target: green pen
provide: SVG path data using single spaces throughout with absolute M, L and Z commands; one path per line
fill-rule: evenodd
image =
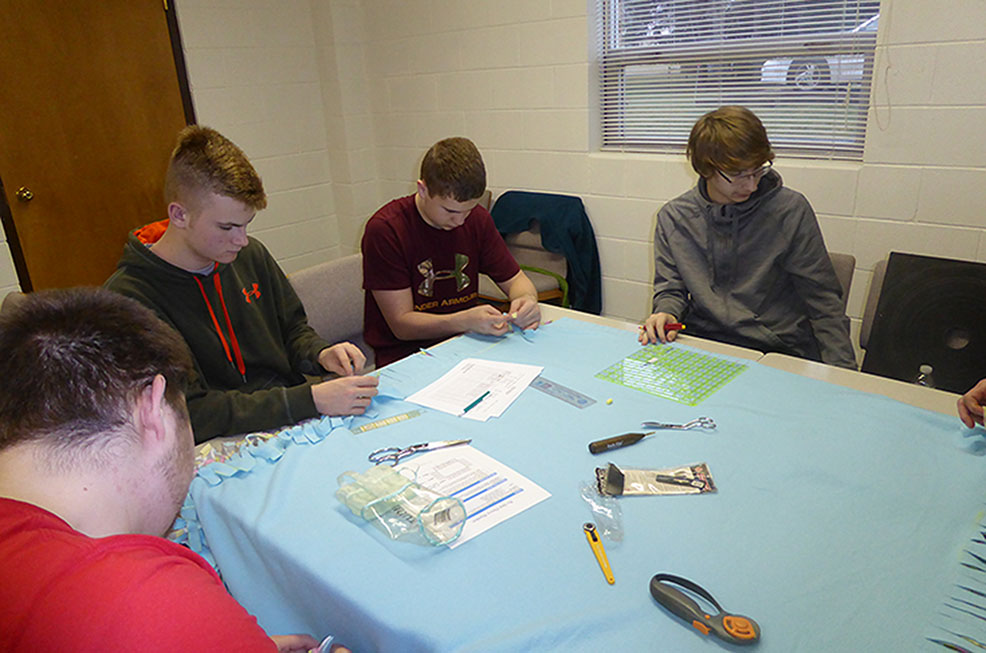
M 466 406 L 463 411 L 463 414 L 467 412 L 476 406 L 486 397 L 491 393 L 488 389 L 481 395 L 476 399 Z

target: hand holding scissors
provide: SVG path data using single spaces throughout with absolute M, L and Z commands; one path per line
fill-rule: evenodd
M 460 439 L 458 440 L 449 440 L 437 441 L 412 445 L 403 448 L 397 447 L 386 447 L 373 451 L 368 457 L 369 461 L 377 465 L 388 462 L 395 467 L 401 459 L 416 453 L 470 443 L 472 439 Z

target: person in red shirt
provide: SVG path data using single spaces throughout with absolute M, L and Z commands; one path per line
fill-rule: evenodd
M 305 651 L 319 645 L 310 635 L 267 636 L 254 619 L 226 591 L 216 572 L 199 555 L 163 538 L 182 503 L 193 474 L 193 437 L 183 394 L 194 368 L 182 337 L 136 301 L 104 289 L 80 288 L 32 293 L 0 317 L 0 519 L 0 649 L 6 651 Z
M 364 338 L 374 349 L 377 366 L 382 366 L 453 335 L 468 332 L 503 336 L 514 324 L 524 329 L 537 328 L 540 318 L 536 289 L 509 252 L 490 215 L 478 202 L 486 190 L 486 169 L 477 147 L 467 138 L 455 137 L 437 142 L 424 156 L 415 194 L 393 200 L 377 211 L 366 224 L 362 242 L 364 287 L 366 294 L 364 309 Z M 481 272 L 490 276 L 511 300 L 507 314 L 478 301 L 478 276 Z

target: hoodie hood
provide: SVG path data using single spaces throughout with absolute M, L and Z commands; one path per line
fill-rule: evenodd
M 163 236 L 171 221 L 167 218 L 162 220 L 148 224 L 133 231 L 132 234 L 142 243 L 149 246 L 157 242 Z
M 151 251 L 151 246 L 159 241 L 167 229 L 170 220 L 165 219 L 137 228 L 131 232 L 125 245 L 123 253 L 117 264 L 117 274 L 135 275 L 181 283 L 192 283 L 195 278 L 202 280 L 208 279 L 215 273 L 225 268 L 228 264 L 216 263 L 208 274 L 189 272 L 162 259 Z
M 708 221 L 710 227 L 732 233 L 735 225 L 742 225 L 754 215 L 763 203 L 778 192 L 783 185 L 783 181 L 779 173 L 771 168 L 761 179 L 755 192 L 746 201 L 735 204 L 717 204 L 709 199 L 706 179 L 700 178 L 698 182 L 698 189 L 703 205 L 703 213 Z
M 738 248 L 740 231 L 753 221 L 761 206 L 780 191 L 783 185 L 782 178 L 776 170 L 769 170 L 759 182 L 757 190 L 745 201 L 737 204 L 718 204 L 709 199 L 706 179 L 700 177 L 698 183 L 698 201 L 703 215 L 708 225 L 706 249 L 708 256 L 709 273 L 713 283 L 713 289 L 720 287 L 731 288 L 736 277 L 736 267 L 739 263 Z

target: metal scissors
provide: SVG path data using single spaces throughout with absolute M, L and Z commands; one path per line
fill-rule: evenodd
M 673 424 L 654 421 L 646 421 L 641 423 L 643 428 L 658 429 L 668 429 L 685 430 L 693 428 L 715 429 L 716 425 L 713 419 L 703 416 L 682 424 Z
M 378 465 L 387 462 L 395 467 L 401 459 L 420 452 L 471 443 L 471 439 L 460 439 L 458 440 L 449 440 L 437 441 L 412 445 L 403 448 L 399 447 L 386 447 L 373 451 L 368 457 L 369 461 Z

